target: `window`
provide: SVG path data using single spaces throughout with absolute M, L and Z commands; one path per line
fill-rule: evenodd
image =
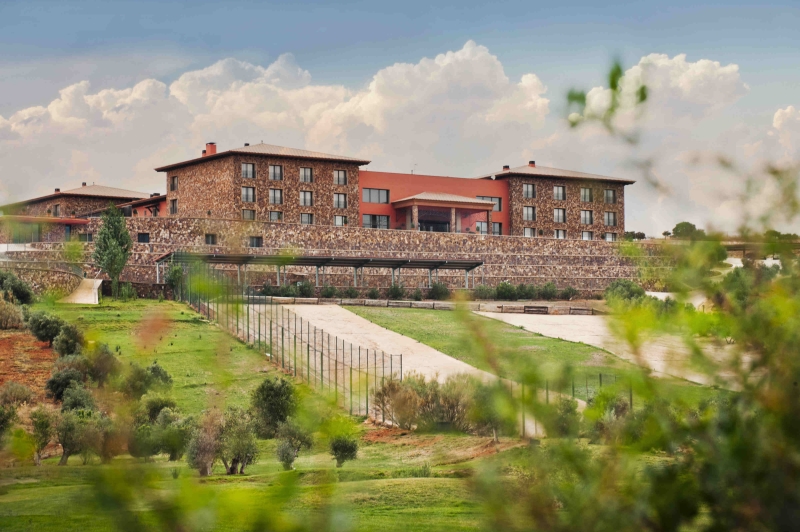
M 215 234 L 205 234 L 205 244 L 208 245 L 217 245 L 217 235 Z
M 581 188 L 581 202 L 593 202 L 593 190 L 590 188 Z
M 612 242 L 617 240 L 617 234 L 615 233 L 610 233 L 606 232 L 604 236 L 605 240 L 609 242 Z
M 314 217 L 313 214 L 307 213 L 302 213 L 301 216 L 301 224 L 308 225 L 313 225 L 314 221 Z
M 498 212 L 502 210 L 502 199 L 499 197 L 477 196 L 477 199 L 485 201 L 491 201 L 495 203 L 493 210 L 494 212 Z
M 535 189 L 535 185 L 533 184 L 523 184 L 523 197 L 526 199 L 531 199 L 536 197 Z
M 171 200 L 170 201 L 170 214 L 174 215 L 178 213 L 178 201 L 177 199 L 173 199 Z
M 477 222 L 476 223 L 476 232 L 480 234 L 487 234 L 487 226 L 488 228 L 487 222 L 483 222 L 479 221 Z
M 616 226 L 617 224 L 617 220 L 616 213 L 614 212 L 605 212 L 604 219 L 606 227 L 607 226 Z
M 334 218 L 334 226 L 345 226 L 348 224 L 347 217 L 348 216 L 335 215 Z
M 607 204 L 616 204 L 617 202 L 617 197 L 616 190 L 610 189 L 606 189 L 604 192 L 604 202 Z
M 275 181 L 279 181 L 283 180 L 283 167 L 279 165 L 269 165 L 269 180 Z
M 270 211 L 269 216 L 269 220 L 272 222 L 281 222 L 283 219 L 283 213 L 279 211 Z
M 241 178 L 248 178 L 252 179 L 255 178 L 255 164 L 251 163 L 242 163 L 242 173 Z
M 566 231 L 564 230 L 560 230 L 556 229 L 558 230 L 554 230 L 554 238 L 557 239 L 566 239 Z
M 242 202 L 248 203 L 252 203 L 256 201 L 255 198 L 255 187 L 242 187 Z
M 60 206 L 59 204 L 55 204 L 52 209 L 52 213 L 54 217 L 59 217 L 60 215 Z
M 138 233 L 137 238 L 137 242 L 140 243 L 149 243 L 150 241 L 150 234 L 148 233 Z
M 178 190 L 178 176 L 173 176 L 171 177 L 170 178 L 170 191 L 174 191 L 173 192 Z
M 347 194 L 343 194 L 335 193 L 334 196 L 334 207 L 340 209 L 347 209 Z
M 527 237 L 531 237 L 531 238 L 536 236 L 536 229 L 534 228 L 524 228 L 524 236 Z
M 282 189 L 269 189 L 269 203 L 278 205 L 283 204 L 283 198 Z
M 313 192 L 309 191 L 300 191 L 300 206 L 313 206 Z
M 488 227 L 487 222 L 482 222 L 478 221 L 480 222 L 476 222 L 476 232 L 480 234 L 488 234 L 487 231 Z M 497 236 L 502 235 L 502 224 L 497 222 L 492 222 L 492 235 Z
M 364 214 L 362 218 L 362 226 L 366 228 L 381 229 L 389 229 L 389 216 L 375 215 Z
M 566 199 L 565 188 L 564 186 L 554 186 L 553 191 L 553 199 L 556 200 L 564 200 Z
M 364 188 L 362 192 L 362 201 L 366 203 L 389 203 L 389 191 L 382 189 L 376 189 Z
M 531 207 L 527 206 L 523 208 L 523 220 L 526 221 L 535 221 L 536 219 L 536 211 L 535 207 Z
M 554 209 L 554 222 L 557 223 L 565 223 L 566 221 L 566 210 L 564 209 Z
M 93 234 L 91 233 L 83 233 L 78 235 L 78 238 L 79 242 L 92 242 L 93 240 Z
M 583 231 L 582 234 L 582 240 L 588 240 L 590 241 L 594 239 L 594 233 L 590 231 Z
M 254 248 L 259 248 L 263 247 L 263 237 L 259 236 L 250 236 L 249 239 L 249 247 Z
M 242 219 L 245 220 L 255 220 L 256 218 L 256 211 L 254 210 L 248 209 L 244 209 L 242 212 Z
M 347 172 L 344 170 L 334 170 L 334 184 L 339 185 L 347 185 Z
M 585 225 L 589 225 L 593 224 L 593 211 L 589 210 L 582 210 L 580 211 L 581 217 L 581 221 L 580 223 Z
M 309 182 L 307 183 L 313 182 L 312 168 L 307 168 L 301 167 L 300 170 L 300 182 Z

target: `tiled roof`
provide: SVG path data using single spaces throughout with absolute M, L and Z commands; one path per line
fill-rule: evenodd
M 60 191 L 60 194 L 65 195 L 91 196 L 96 197 L 122 198 L 141 199 L 150 196 L 145 193 L 138 192 L 100 185 L 89 185 L 73 189 Z
M 397 203 L 411 200 L 434 201 L 441 202 L 464 203 L 470 203 L 485 206 L 493 206 L 494 202 L 485 200 L 481 200 L 473 197 L 466 197 L 447 193 L 431 192 L 423 192 L 418 194 L 397 200 L 392 201 L 392 203 Z
M 525 176 L 552 177 L 569 179 L 588 180 L 610 181 L 631 184 L 637 181 L 626 179 L 599 175 L 567 170 L 538 166 L 533 166 L 525 165 L 494 173 L 480 176 L 476 179 L 500 178 L 514 176 Z
M 156 171 L 166 171 L 178 167 L 231 154 L 237 153 L 267 155 L 331 161 L 348 162 L 363 165 L 369 164 L 371 161 L 363 159 L 312 151 L 260 143 L 254 145 L 237 148 L 198 158 L 156 168 Z

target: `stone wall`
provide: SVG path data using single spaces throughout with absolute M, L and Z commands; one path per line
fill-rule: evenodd
M 105 208 L 111 203 L 118 204 L 130 201 L 129 199 L 120 199 L 78 196 L 74 195 L 63 195 L 47 199 L 40 201 L 36 201 L 23 205 L 18 208 L 11 208 L 7 214 L 12 214 L 34 216 L 50 216 L 54 215 L 54 205 L 60 205 L 60 217 L 82 216 L 82 215 Z
M 539 177 L 524 178 L 520 177 L 509 177 L 509 183 L 511 234 L 515 236 L 522 236 L 526 227 L 535 228 L 537 237 L 541 229 L 544 238 L 552 238 L 556 229 L 566 230 L 568 239 L 580 239 L 583 231 L 592 231 L 596 240 L 603 240 L 605 232 L 615 233 L 620 241 L 624 232 L 624 184 L 612 182 L 600 182 L 592 180 L 580 181 L 572 179 L 547 179 Z M 604 226 L 604 212 L 616 212 L 618 225 L 611 227 Z M 536 207 L 536 221 L 523 221 L 523 209 L 526 206 Z M 594 213 L 592 225 L 581 225 L 580 210 L 590 210 Z M 604 204 L 604 192 L 608 188 L 617 192 L 617 204 Z M 523 197 L 523 184 L 534 184 L 537 196 L 531 199 Z M 592 188 L 594 200 L 590 203 L 581 202 L 581 188 Z M 553 186 L 564 186 L 566 190 L 566 200 L 554 200 Z M 554 223 L 554 209 L 566 209 L 566 223 Z
M 1 262 L 0 269 L 12 271 L 16 275 L 22 280 L 29 284 L 34 292 L 40 295 L 46 292 L 57 292 L 65 295 L 71 293 L 80 284 L 82 277 L 70 271 L 48 268 L 47 264 L 43 264 L 38 262 Z

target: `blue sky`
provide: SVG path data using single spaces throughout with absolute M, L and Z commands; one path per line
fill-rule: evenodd
M 266 69 L 283 54 L 293 54 L 293 63 L 310 76 L 297 83 L 323 87 L 332 95 L 338 86 L 349 90 L 332 116 L 340 116 L 347 100 L 366 89 L 381 71 L 393 77 L 392 64 L 418 65 L 426 58 L 460 50 L 471 40 L 496 58 L 509 86 L 478 87 L 480 80 L 469 79 L 469 64 L 437 98 L 456 98 L 468 108 L 470 95 L 485 90 L 505 94 L 486 108 L 506 103 L 522 76 L 533 73 L 546 89 L 536 94 L 548 101 L 543 115 L 508 122 L 508 128 L 530 137 L 527 144 L 506 149 L 502 146 L 488 147 L 472 165 L 453 165 L 452 160 L 476 152 L 468 146 L 461 155 L 445 133 L 416 147 L 426 155 L 403 155 L 383 137 L 363 134 L 364 127 L 380 128 L 367 119 L 340 118 L 351 127 L 347 144 L 324 138 L 324 133 L 283 135 L 289 142 L 320 147 L 341 145 L 376 152 L 374 160 L 379 169 L 404 170 L 416 163 L 434 172 L 469 175 L 529 156 L 578 170 L 620 174 L 628 161 L 614 150 L 584 151 L 578 158 L 567 150 L 568 142 L 554 140 L 564 116 L 565 92 L 572 87 L 590 88 L 603 85 L 606 68 L 616 56 L 629 68 L 650 54 L 664 54 L 669 60 L 686 53 L 686 64 L 663 67 L 690 73 L 705 60 L 739 67 L 727 85 L 710 86 L 709 93 L 700 94 L 719 75 L 713 69 L 685 95 L 688 107 L 671 100 L 663 104 L 670 110 L 668 129 L 652 123 L 655 140 L 647 147 L 661 155 L 667 177 L 695 208 L 671 214 L 664 198 L 637 188 L 638 208 L 631 207 L 628 219 L 653 231 L 681 216 L 696 216 L 705 209 L 702 191 L 685 192 L 699 177 L 684 172 L 673 175 L 665 151 L 687 152 L 682 137 L 708 149 L 758 152 L 753 146 L 781 145 L 780 157 L 794 156 L 794 114 L 800 103 L 800 2 L 635 2 L 619 2 L 609 6 L 596 2 L 335 2 L 36 2 L 0 2 L 0 141 L 19 151 L 32 146 L 16 124 L 27 124 L 27 115 L 59 98 L 59 90 L 89 81 L 79 92 L 88 101 L 102 89 L 127 90 L 146 80 L 157 80 L 174 99 L 173 83 L 228 58 Z M 5 194 L 12 197 L 70 179 L 79 181 L 81 171 L 107 178 L 112 163 L 99 152 L 88 128 L 64 141 L 71 150 L 29 170 L 35 178 L 6 183 Z M 159 177 L 142 173 L 152 161 L 181 153 L 179 148 L 157 154 L 165 139 L 179 136 L 163 127 L 157 142 L 136 152 L 126 163 L 141 170 L 121 170 L 112 178 L 124 184 L 144 180 L 156 187 Z M 187 119 L 183 138 L 195 142 L 204 135 L 226 139 L 229 132 L 202 120 L 208 110 L 170 110 L 175 124 Z M 103 130 L 106 157 L 144 135 L 126 127 L 107 127 L 79 113 L 74 117 Z M 214 91 L 223 78 L 227 84 L 248 83 L 227 72 L 197 90 Z M 426 128 L 409 123 L 390 134 L 416 136 Z M 495 75 L 490 59 L 473 58 L 489 70 L 476 70 L 476 77 Z M 778 110 L 788 110 L 782 131 L 773 126 Z M 435 119 L 456 124 L 460 115 L 452 114 Z M 261 129 L 252 124 L 241 127 L 254 137 Z M 0 157 L 5 171 L 19 159 Z M 268 98 L 256 110 L 280 105 Z M 262 136 L 282 140 L 277 131 Z M 715 91 L 719 92 L 721 105 L 714 106 Z M 665 84 L 680 83 L 680 73 Z M 3 119 L 11 132 L 3 137 Z M 151 116 L 150 128 L 160 120 Z

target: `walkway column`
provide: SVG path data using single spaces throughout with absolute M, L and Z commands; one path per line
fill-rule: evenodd
M 318 264 L 316 267 L 316 279 L 315 283 L 316 287 L 319 287 L 319 272 L 320 268 Z
M 492 224 L 493 226 L 492 217 L 492 211 L 490 210 L 488 211 L 487 212 L 487 234 L 492 235 L 493 233 L 493 229 Z
M 450 232 L 457 232 L 456 223 L 456 210 L 454 207 L 450 209 Z
M 419 213 L 418 206 L 416 205 L 412 205 L 412 230 L 419 230 Z

